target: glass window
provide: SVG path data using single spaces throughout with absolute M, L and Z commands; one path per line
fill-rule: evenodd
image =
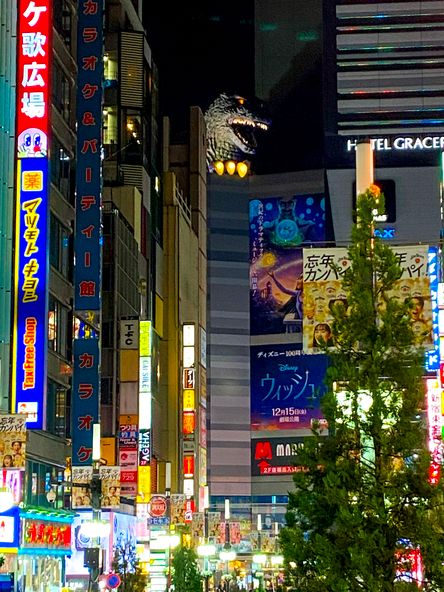
M 67 392 L 66 387 L 51 380 L 48 380 L 47 393 L 47 431 L 62 438 L 67 437 Z
M 57 353 L 66 359 L 68 358 L 68 322 L 69 312 L 68 308 L 64 306 L 50 294 L 49 297 L 48 320 L 48 348 Z
M 65 121 L 69 124 L 70 118 L 70 103 L 71 87 L 69 79 L 65 74 L 63 70 L 56 60 L 53 61 L 52 76 L 52 97 L 53 103 L 60 113 Z
M 68 153 L 55 136 L 52 139 L 51 164 L 51 181 L 61 193 L 65 199 L 74 205 L 74 193 L 71 187 L 71 168 L 72 156 Z
M 50 221 L 50 264 L 67 279 L 70 279 L 70 232 L 51 212 Z
M 72 20 L 72 16 L 70 8 L 66 0 L 53 0 L 53 20 L 54 26 L 57 31 L 68 48 L 71 48 Z

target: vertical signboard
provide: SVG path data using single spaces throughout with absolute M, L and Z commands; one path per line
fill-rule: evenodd
M 72 466 L 92 465 L 93 424 L 98 422 L 99 380 L 99 339 L 75 339 L 73 343 L 74 370 L 72 388 Z
M 78 13 L 77 62 L 78 69 L 77 88 L 77 149 L 75 227 L 74 307 L 76 316 L 98 328 L 101 304 L 101 202 L 102 180 L 101 157 L 102 135 L 103 65 L 103 0 L 78 0 Z M 100 349 L 99 334 L 95 331 L 75 335 L 74 354 L 72 415 L 73 465 L 91 464 L 92 436 L 92 424 L 99 421 L 100 398 L 99 385 Z M 86 368 L 83 360 L 94 358 L 94 364 Z M 90 396 L 84 395 L 86 386 Z M 87 369 L 88 373 L 87 381 L 84 376 Z
M 47 305 L 48 265 L 49 171 L 48 157 L 50 122 L 50 70 L 52 46 L 52 27 L 51 2 L 47 0 L 19 0 L 18 6 L 17 67 L 16 136 L 16 166 L 15 249 L 14 272 L 15 276 L 12 375 L 12 411 L 26 414 L 28 428 L 45 429 L 45 422 L 47 335 Z
M 151 491 L 151 472 L 150 468 L 151 454 L 151 373 L 152 369 L 151 365 L 151 321 L 140 321 L 139 350 L 139 410 L 138 459 L 138 502 L 145 502 Z

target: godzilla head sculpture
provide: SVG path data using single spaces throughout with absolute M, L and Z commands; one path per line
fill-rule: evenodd
M 252 155 L 256 152 L 257 143 L 255 135 L 255 130 L 266 131 L 270 125 L 270 121 L 260 113 L 261 107 L 246 99 L 237 95 L 228 95 L 223 93 L 211 104 L 205 114 L 207 133 L 207 165 L 210 172 L 214 170 L 213 163 L 217 161 L 233 160 L 238 161 L 244 160 L 246 155 Z

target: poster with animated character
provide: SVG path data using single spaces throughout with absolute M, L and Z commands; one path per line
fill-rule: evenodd
M 252 335 L 259 335 L 293 333 L 302 333 L 302 246 L 312 244 L 319 246 L 326 238 L 326 225 L 325 198 L 321 193 L 283 198 L 272 197 L 251 200 L 249 206 L 250 258 L 250 330 Z

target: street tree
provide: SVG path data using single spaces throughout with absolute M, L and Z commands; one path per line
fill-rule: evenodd
M 147 575 L 143 573 L 138 559 L 134 542 L 127 539 L 123 539 L 117 543 L 114 552 L 114 556 L 112 564 L 113 572 L 119 574 L 121 579 L 121 584 L 119 587 L 119 592 L 145 592 L 148 582 Z
M 301 470 L 294 474 L 294 489 L 290 492 L 285 526 L 281 531 L 280 538 L 288 585 L 301 592 L 395 592 L 423 588 L 430 591 L 444 590 L 444 569 L 443 486 L 430 480 L 430 468 L 434 461 L 428 449 L 426 427 L 423 414 L 425 401 L 423 353 L 416 345 L 410 317 L 412 302 L 393 298 L 390 294 L 402 272 L 394 251 L 374 235 L 374 216 L 383 211 L 383 196 L 373 187 L 358 197 L 356 218 L 348 251 L 351 267 L 342 278 L 348 306 L 335 306 L 333 327 L 334 347 L 324 347 L 329 363 L 321 405 L 329 430 L 314 425 L 313 436 L 307 438 L 298 460 Z
M 185 546 L 181 546 L 174 550 L 172 562 L 172 582 L 175 592 L 201 592 L 202 588 L 202 577 L 199 568 L 197 556 L 193 549 L 191 549 Z

